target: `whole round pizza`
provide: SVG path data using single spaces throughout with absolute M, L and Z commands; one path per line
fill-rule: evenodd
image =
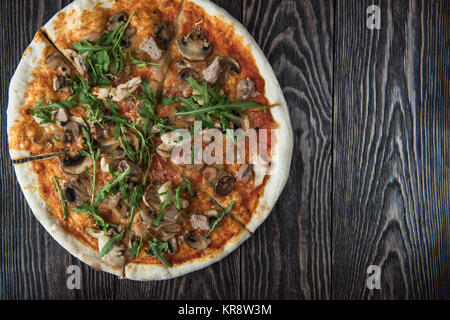
M 258 46 L 242 25 L 215 4 L 205 0 L 76 0 L 58 13 L 37 33 L 25 53 L 11 81 L 7 114 L 9 147 L 20 186 L 35 216 L 56 241 L 72 254 L 94 268 L 133 280 L 156 280 L 173 278 L 205 267 L 223 258 L 248 238 L 270 213 L 287 180 L 292 152 L 292 132 L 287 105 L 273 71 Z

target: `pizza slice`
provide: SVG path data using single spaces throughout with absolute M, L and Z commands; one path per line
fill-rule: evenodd
M 76 123 L 80 120 L 76 112 L 70 124 L 66 111 L 68 107 L 74 106 L 74 102 L 69 99 L 70 93 L 65 86 L 67 80 L 74 72 L 70 65 L 45 38 L 41 33 L 37 32 L 32 42 L 25 52 L 21 61 L 11 81 L 9 93 L 9 107 L 7 112 L 8 124 L 8 134 L 10 154 L 13 160 L 23 159 L 35 156 L 52 154 L 76 149 L 78 142 L 73 136 L 71 130 L 76 130 Z M 64 130 L 64 125 L 68 125 L 68 129 Z
M 185 157 L 183 162 L 172 160 L 173 148 L 188 141 L 174 141 L 180 137 L 170 132 L 161 132 L 161 140 L 157 142 L 157 152 L 206 192 L 225 208 L 233 203 L 232 214 L 246 226 L 250 226 L 251 221 L 261 221 L 254 216 L 267 216 L 268 212 L 258 214 L 257 208 L 261 206 L 270 172 L 271 160 L 276 154 L 278 124 L 271 111 L 283 102 L 271 94 L 271 87 L 266 87 L 266 73 L 257 65 L 260 52 L 256 52 L 251 43 L 246 42 L 243 32 L 237 27 L 234 20 L 225 18 L 222 12 L 202 1 L 183 1 L 176 38 L 172 46 L 172 58 L 163 86 L 161 102 L 157 109 L 158 116 L 167 120 L 168 125 L 181 129 L 187 129 L 191 135 L 189 151 L 185 148 L 184 154 L 189 153 L 191 157 Z M 194 141 L 197 134 L 201 134 L 200 143 Z M 282 128 L 286 133 L 290 128 Z

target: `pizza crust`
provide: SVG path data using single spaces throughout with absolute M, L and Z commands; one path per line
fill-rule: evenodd
M 36 186 L 39 185 L 37 176 L 31 163 L 14 165 L 16 176 L 25 197 L 35 217 L 52 237 L 67 251 L 80 260 L 97 270 L 102 270 L 118 276 L 122 276 L 124 270 L 120 269 L 116 269 L 105 263 L 98 257 L 98 252 L 90 248 L 74 237 L 66 232 L 59 221 L 55 217 L 51 215 L 49 210 L 45 202 Z
M 242 244 L 246 240 L 250 237 L 250 233 L 243 229 L 242 232 L 232 240 L 228 242 L 226 246 L 219 251 L 214 252 L 209 255 L 178 265 L 171 267 L 167 267 L 160 265 L 147 265 L 130 262 L 125 267 L 125 278 L 132 280 L 144 281 L 157 280 L 165 280 L 175 278 L 207 267 L 216 262 L 220 261 Z

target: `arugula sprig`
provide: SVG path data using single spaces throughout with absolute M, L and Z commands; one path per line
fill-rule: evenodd
M 120 185 L 126 183 L 126 178 L 130 172 L 130 168 L 127 168 L 126 170 L 120 173 L 117 173 L 114 180 L 109 181 L 106 185 L 101 188 L 97 194 L 93 203 L 93 206 L 97 206 L 104 200 L 108 197 L 108 194 L 112 194 L 116 192 L 117 191 L 116 187 L 120 187 Z
M 85 127 L 82 127 L 82 131 L 84 136 L 85 137 L 87 146 L 88 146 L 89 152 L 87 152 L 84 150 L 80 150 L 80 154 L 81 154 L 92 159 L 93 163 L 93 171 L 91 175 L 92 176 L 91 195 L 91 203 L 95 202 L 94 201 L 95 193 L 96 182 L 97 170 L 97 162 L 99 159 L 101 154 L 100 149 L 100 148 L 95 149 L 94 144 L 93 146 L 93 141 L 90 137 L 90 136 Z
M 30 114 L 35 117 L 42 120 L 39 124 L 41 125 L 51 123 L 56 123 L 56 117 L 55 110 L 64 108 L 68 108 L 76 106 L 77 104 L 75 101 L 65 100 L 57 102 L 53 100 L 48 104 L 44 105 L 43 104 L 45 100 L 43 98 L 38 100 L 34 106 L 30 108 Z
M 99 254 L 100 259 L 101 258 L 110 252 L 116 244 L 120 242 L 123 238 L 125 234 L 125 231 L 122 231 L 122 232 L 114 236 L 112 236 L 110 240 L 104 245 Z
M 194 115 L 196 121 L 202 121 L 202 124 L 206 127 L 215 128 L 215 121 L 219 120 L 221 124 L 222 130 L 225 133 L 229 126 L 228 122 L 232 120 L 241 120 L 245 109 L 260 107 L 259 104 L 253 101 L 237 102 L 231 102 L 227 96 L 221 92 L 220 87 L 210 87 L 206 82 L 200 83 L 190 76 L 187 80 L 194 90 L 192 95 L 188 98 L 178 97 L 174 100 L 181 102 L 182 106 L 181 111 L 174 113 L 177 115 Z M 169 101 L 165 101 L 167 104 Z
M 139 243 L 138 241 L 133 241 L 132 246 L 129 251 L 130 251 L 130 255 L 133 257 L 137 257 L 142 249 L 143 245 L 143 239 L 141 236 L 139 239 Z
M 73 45 L 80 55 L 87 54 L 85 60 L 90 70 L 90 83 L 94 85 L 105 85 L 110 82 L 104 79 L 110 75 L 110 69 L 112 64 L 112 73 L 114 74 L 123 69 L 125 57 L 121 43 L 122 43 L 124 34 L 135 12 L 133 12 L 126 23 L 122 21 L 111 31 L 105 31 L 104 35 L 94 44 L 93 44 L 86 40 L 83 40 Z
M 209 231 L 203 236 L 207 239 L 210 235 L 215 229 L 219 224 L 220 222 L 225 216 L 227 214 L 231 211 L 233 204 L 234 206 L 234 201 L 232 201 L 227 207 L 226 209 L 221 209 L 212 224 Z
M 53 179 L 54 185 L 58 195 L 59 200 L 61 204 L 63 211 L 63 220 L 67 219 L 66 218 L 67 204 L 62 194 L 62 190 L 57 180 L 59 179 L 61 179 L 54 176 Z
M 172 263 L 171 265 L 164 257 L 164 252 L 170 251 L 169 250 L 168 242 L 163 242 L 158 239 L 154 237 L 153 238 L 153 239 L 147 241 L 150 246 L 150 249 L 144 251 L 148 254 L 153 256 L 158 259 L 161 263 L 165 265 L 165 266 L 172 267 Z
M 131 225 L 133 219 L 133 215 L 134 211 L 136 208 L 141 209 L 141 200 L 144 194 L 144 188 L 142 184 L 138 184 L 133 187 L 133 188 L 130 193 L 130 195 L 128 203 L 130 206 L 129 221 L 129 225 Z
M 129 55 L 130 61 L 131 63 L 136 65 L 136 67 L 143 67 L 147 66 L 160 67 L 160 64 L 155 63 L 141 60 L 137 59 L 133 57 L 132 58 L 131 52 L 131 48 L 129 51 Z
M 116 225 L 106 223 L 105 221 L 99 214 L 100 211 L 95 207 L 91 205 L 85 201 L 83 201 L 83 205 L 80 207 L 72 208 L 73 211 L 77 213 L 86 213 L 86 218 L 88 218 L 92 216 L 94 218 L 94 222 L 98 227 L 102 228 L 105 233 L 107 232 L 108 228 Z

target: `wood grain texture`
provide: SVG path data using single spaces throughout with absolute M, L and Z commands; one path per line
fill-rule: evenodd
M 448 299 L 450 295 L 449 205 L 450 201 L 449 176 L 450 161 L 449 50 L 449 22 L 450 10 L 448 1 L 338 1 L 336 10 L 338 27 L 336 37 L 334 95 L 335 106 L 334 115 L 333 259 L 333 299 L 416 299 L 421 298 Z M 366 28 L 366 7 L 376 3 L 381 9 L 381 29 L 372 31 Z M 369 265 L 381 266 L 381 290 L 367 290 L 366 285 L 366 270 Z
M 106 273 L 95 271 L 69 254 L 50 237 L 33 216 L 18 185 L 8 153 L 6 126 L 6 113 L 9 81 L 24 51 L 37 29 L 71 1 L 65 0 L 0 1 L 2 23 L 0 83 L 1 119 L 0 206 L 0 299 L 335 299 L 450 298 L 450 76 L 449 44 L 450 1 L 442 1 L 276 0 L 213 0 L 245 25 L 263 50 L 273 67 L 288 102 L 294 133 L 294 150 L 289 181 L 271 215 L 249 240 L 223 260 L 206 269 L 169 281 L 143 283 L 119 279 Z M 370 31 L 366 27 L 366 8 L 371 4 L 378 4 L 382 11 L 381 30 Z M 382 266 L 381 290 L 368 290 L 365 285 L 367 267 L 372 264 Z M 81 290 L 68 290 L 66 268 L 71 265 L 80 266 L 82 277 Z
M 256 233 L 255 237 L 242 246 L 242 296 L 251 299 L 328 299 L 331 295 L 330 285 L 331 271 L 331 205 L 330 201 L 331 185 L 331 172 L 332 90 L 333 69 L 332 65 L 333 49 L 333 1 L 254 1 L 244 0 L 244 10 L 243 23 L 261 47 L 274 69 L 288 103 L 294 134 L 294 148 L 290 176 L 284 191 L 268 220 Z

